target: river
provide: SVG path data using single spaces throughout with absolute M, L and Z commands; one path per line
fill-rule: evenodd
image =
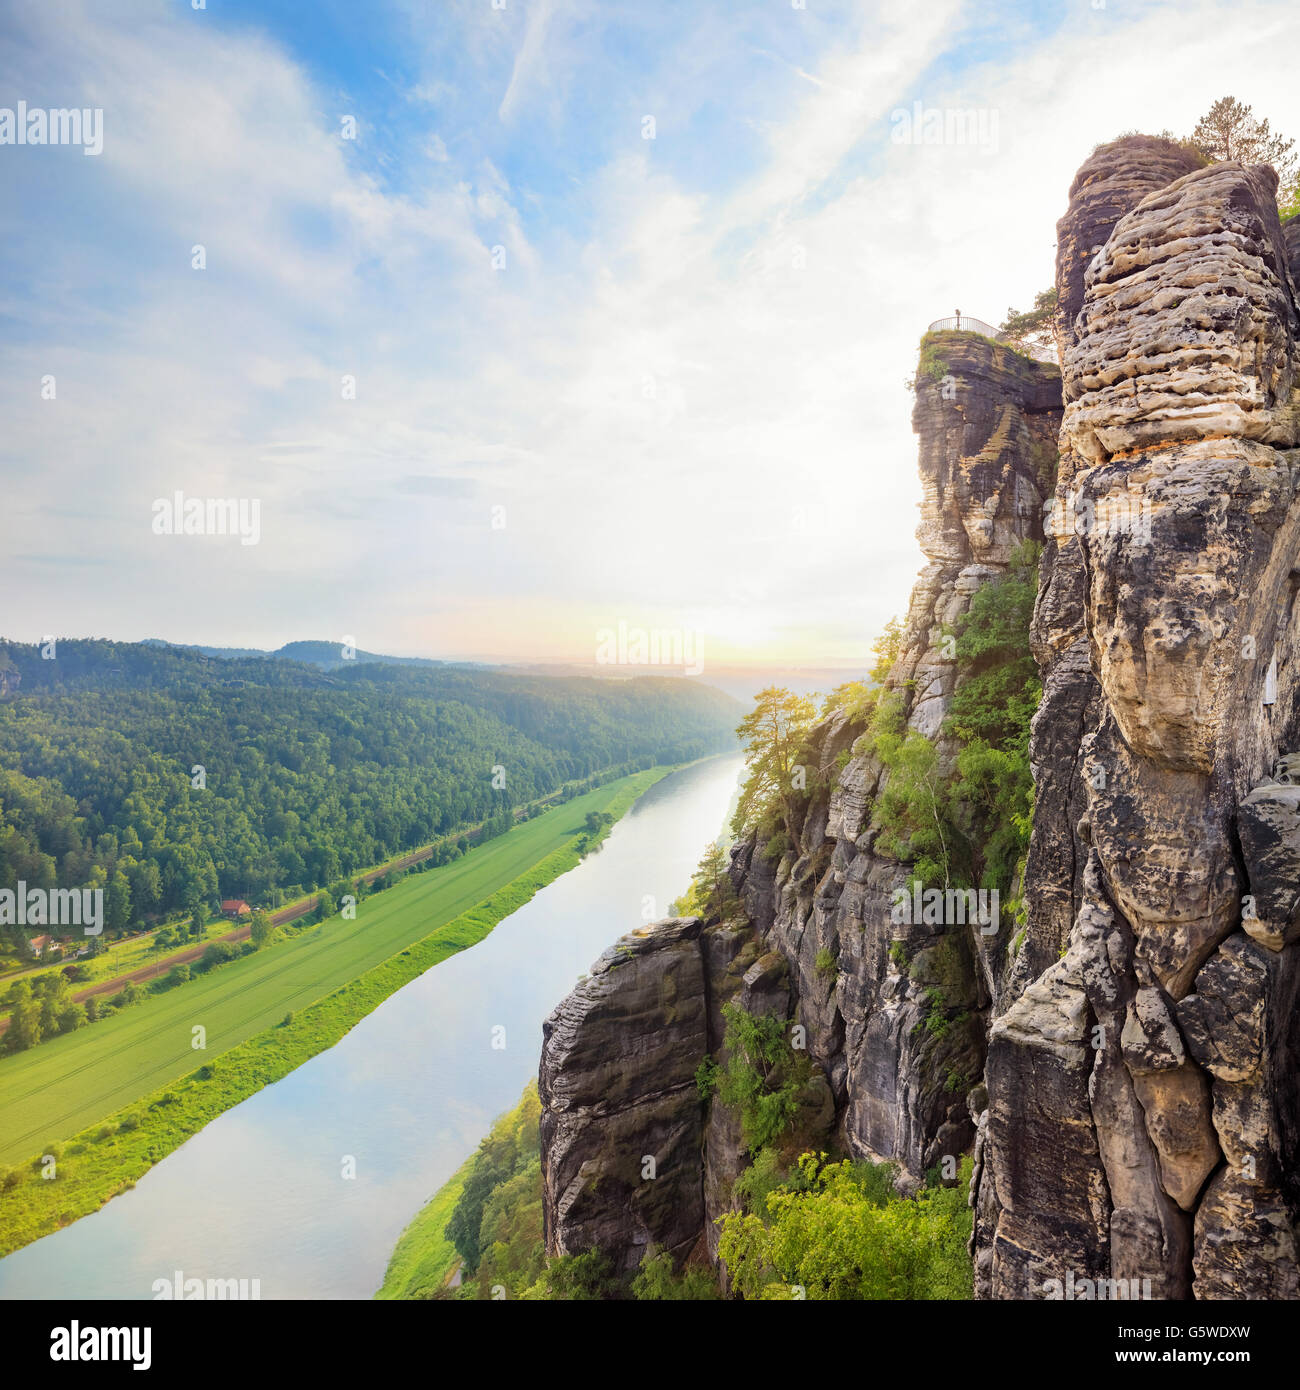
M 730 755 L 687 767 L 656 783 L 615 826 L 602 848 L 500 923 L 486 940 L 436 966 L 389 998 L 331 1048 L 213 1121 L 104 1208 L 0 1261 L 0 1298 L 151 1298 L 158 1279 L 258 1279 L 262 1298 L 361 1299 L 377 1290 L 399 1234 L 429 1196 L 455 1172 L 500 1113 L 513 1106 L 538 1065 L 542 1021 L 605 947 L 646 920 L 667 914 L 670 902 L 684 890 L 706 844 L 720 833 L 734 793 L 742 760 Z

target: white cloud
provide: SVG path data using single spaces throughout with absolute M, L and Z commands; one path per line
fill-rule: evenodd
M 32 540 L 0 562 L 14 634 L 99 633 L 255 644 L 356 631 L 367 648 L 559 660 L 589 655 L 594 628 L 620 616 L 651 626 L 700 626 L 716 659 L 766 647 L 810 661 L 855 655 L 904 604 L 921 558 L 913 537 L 919 493 L 905 379 L 925 324 L 955 307 L 996 321 L 1051 280 L 1054 230 L 1073 170 L 1095 142 L 1132 127 L 1184 129 L 1229 89 L 1294 134 L 1300 125 L 1280 4 L 1243 0 L 1121 15 L 1080 5 L 1052 43 L 953 69 L 985 9 L 944 0 L 927 7 L 861 5 L 854 25 L 823 26 L 819 53 L 774 30 L 752 52 L 772 90 L 761 100 L 718 89 L 701 33 L 718 38 L 717 14 L 641 33 L 660 61 L 627 101 L 665 113 L 659 141 L 644 141 L 622 112 L 582 150 L 556 149 L 561 180 L 528 176 L 539 106 L 551 122 L 568 74 L 602 60 L 597 36 L 610 13 L 537 3 L 504 24 L 477 5 L 472 39 L 500 90 L 497 145 L 450 114 L 469 76 L 427 77 L 409 93 L 417 160 L 394 189 L 338 136 L 338 104 L 270 37 L 193 23 L 158 5 L 130 29 L 80 6 L 33 12 L 0 63 L 4 84 L 38 52 L 30 93 L 85 88 L 106 110 L 103 167 L 46 183 L 47 167 L 0 165 L 8 191 L 45 200 L 37 222 L 4 221 L 20 278 L 0 299 L 25 332 L 0 351 L 0 391 L 9 431 L 0 462 L 10 513 Z M 265 540 L 257 547 L 169 544 L 148 534 L 149 501 L 179 487 L 190 494 L 260 496 Z M 912 101 L 998 111 L 998 150 L 890 144 L 889 111 Z M 763 137 L 734 172 L 725 149 L 698 150 L 691 121 L 728 101 Z M 1164 70 L 1196 75 L 1175 87 L 1150 80 L 1152 51 Z M 39 402 L 35 382 L 57 372 L 58 403 Z M 193 243 L 207 246 L 209 271 L 189 270 Z M 344 373 L 357 377 L 357 400 L 340 398 Z M 715 179 L 689 161 L 707 153 Z M 1232 18 L 1231 48 L 1215 26 Z

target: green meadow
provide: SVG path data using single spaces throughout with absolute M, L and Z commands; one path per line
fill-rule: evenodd
M 0 1162 L 10 1164 L 44 1151 L 222 1055 L 366 973 L 480 905 L 492 918 L 493 898 L 580 834 L 588 811 L 624 812 L 635 798 L 669 769 L 655 769 L 607 784 L 518 826 L 437 870 L 408 876 L 390 889 L 359 901 L 355 921 L 334 917 L 164 993 L 154 995 L 99 1022 L 0 1061 Z M 205 1029 L 205 1048 L 194 1048 L 195 1028 Z M 472 933 L 453 950 L 480 939 Z

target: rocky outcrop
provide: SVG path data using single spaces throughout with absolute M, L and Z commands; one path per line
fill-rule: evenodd
M 665 919 L 620 938 L 544 1024 L 539 1084 L 545 1241 L 550 1255 L 574 1254 L 597 1248 L 610 1255 L 618 1271 L 634 1271 L 653 1244 L 682 1261 L 696 1248 L 716 1259 L 718 1233 L 714 1219 L 732 1207 L 732 1185 L 749 1162 L 738 1113 L 720 1102 L 705 1103 L 695 1073 L 707 1056 L 726 1061 L 724 1006 L 733 1002 L 755 1016 L 789 1017 L 792 1002 L 787 961 L 775 952 L 763 952 L 750 924 L 738 922 L 703 923 L 698 917 Z M 798 1098 L 800 1133 L 824 1140 L 834 1120 L 834 1104 L 824 1075 L 816 1069 Z
M 699 918 L 673 918 L 627 934 L 601 956 L 589 974 L 544 1023 L 539 1083 L 545 1234 L 548 1254 L 576 1254 L 596 1247 L 615 1255 L 622 1269 L 635 1269 L 652 1243 L 683 1257 L 699 1237 L 703 1222 L 700 1158 L 704 1112 L 693 1075 L 708 1048 L 705 965 Z
M 702 1106 L 691 1077 L 706 1053 L 724 1062 L 722 1006 L 733 999 L 754 1014 L 773 1014 L 795 1025 L 816 1069 L 800 1101 L 799 1132 L 824 1147 L 833 1137 L 855 1156 L 896 1161 L 906 1183 L 972 1147 L 976 1127 L 967 1094 L 981 1082 L 986 1021 L 1013 959 L 1011 925 L 892 920 L 893 890 L 910 884 L 910 869 L 878 848 L 869 810 L 888 774 L 870 753 L 853 754 L 863 727 L 838 710 L 818 725 L 811 741 L 816 787 L 786 852 L 752 835 L 733 849 L 732 874 L 744 911 L 735 922 L 668 921 L 621 939 L 546 1023 L 540 1082 L 547 1245 L 553 1255 L 600 1246 L 630 1270 L 653 1242 L 684 1258 L 693 1247 L 717 1259 L 717 1217 L 732 1207 L 734 1183 L 749 1161 L 737 1114 L 717 1101 Z M 1041 537 L 1045 500 L 1051 495 L 1061 414 L 1058 371 L 971 333 L 942 333 L 925 339 L 914 410 L 923 492 L 918 538 L 929 561 L 914 590 L 887 692 L 899 700 L 908 727 L 934 739 L 948 762 L 958 747 L 942 728 L 957 684 L 955 653 L 944 637 L 982 585 L 1004 574 L 1018 546 Z M 654 1180 L 639 1176 L 646 1155 L 656 1157 Z
M 1300 288 L 1300 216 L 1295 216 L 1283 225 L 1283 239 L 1286 247 L 1289 267 L 1293 284 Z
M 1137 136 L 1101 146 L 1081 165 L 1069 188 L 1067 213 L 1057 222 L 1057 304 L 1055 326 L 1059 345 L 1074 342 L 1074 321 L 1083 303 L 1086 271 L 1093 257 L 1105 247 L 1117 222 L 1147 196 L 1201 166 L 1201 159 L 1174 142 L 1156 137 Z
M 1058 233 L 1056 333 L 1062 373 L 970 333 L 927 335 L 915 387 L 923 502 L 918 537 L 926 556 L 883 693 L 950 771 L 959 747 L 945 726 L 959 678 L 950 632 L 982 586 L 1004 575 L 1024 540 L 1044 541 L 1031 641 L 1044 689 L 1029 741 L 1036 793 L 1021 928 L 893 911 L 912 869 L 891 856 L 872 813 L 890 777 L 847 712 L 828 713 L 810 739 L 814 791 L 787 837 L 742 839 L 730 866 L 744 912 L 724 924 L 677 918 L 622 940 L 548 1022 L 541 1080 L 547 1236 L 552 1253 L 603 1245 L 630 1269 L 650 1242 L 717 1260 L 716 1227 L 748 1159 L 737 1115 L 701 1101 L 691 1078 L 700 1059 L 723 1051 L 725 1001 L 788 1020 L 818 1065 L 801 1103 L 804 1132 L 830 1134 L 853 1156 L 893 1160 L 910 1182 L 945 1157 L 972 1150 L 976 1295 L 1035 1299 L 1084 1280 L 1136 1280 L 1151 1298 L 1300 1298 L 1300 613 L 1300 316 L 1300 220 L 1279 226 L 1272 170 L 1204 161 L 1171 141 L 1133 136 L 1099 148 L 1078 171 Z
M 977 1291 L 991 1297 L 1042 1297 L 1048 1279 L 1097 1277 L 1149 1279 L 1150 1297 L 1296 1297 L 1297 1053 L 1294 1034 L 1297 810 L 1290 784 L 1272 776 L 1296 738 L 1297 659 L 1292 605 L 1300 573 L 1296 307 L 1290 242 L 1278 225 L 1273 171 L 1230 163 L 1191 168 L 1176 147 L 1135 138 L 1099 150 L 1081 171 L 1059 233 L 1058 288 L 1065 405 L 1058 484 L 1033 631 L 1045 687 L 1031 749 L 1038 792 L 1026 886 L 1035 979 L 999 999 L 989 1036 L 988 1101 L 976 1209 Z

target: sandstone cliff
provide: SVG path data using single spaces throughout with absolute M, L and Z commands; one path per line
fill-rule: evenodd
M 916 386 L 925 568 L 916 584 L 886 691 L 950 770 L 959 747 L 945 726 L 959 675 L 946 635 L 982 586 L 1003 575 L 1022 541 L 1044 540 L 1031 642 L 1044 687 L 1030 742 L 1036 797 L 1020 922 L 960 926 L 891 921 L 891 895 L 912 876 L 884 847 L 872 811 L 891 776 L 842 710 L 828 715 L 811 738 L 817 778 L 789 845 L 752 835 L 733 849 L 732 872 L 744 911 L 725 922 L 673 919 L 622 939 L 548 1022 L 541 1075 L 547 1240 L 553 1254 L 599 1243 L 630 1269 L 648 1243 L 717 1257 L 714 1224 L 748 1158 L 734 1117 L 690 1084 L 696 1065 L 721 1047 L 721 1006 L 731 998 L 800 1026 L 825 1093 L 806 1096 L 807 1121 L 856 1157 L 892 1159 L 914 1181 L 944 1156 L 974 1150 L 976 1294 L 989 1298 L 1042 1298 L 1056 1279 L 1139 1279 L 1156 1298 L 1300 1297 L 1300 1026 L 1296 942 L 1300 930 L 1300 618 L 1300 399 L 1297 395 L 1300 220 L 1279 227 L 1272 170 L 1203 162 L 1172 142 L 1136 136 L 1099 148 L 1077 173 L 1058 232 L 1058 372 L 971 333 L 927 336 Z
M 1027 882 L 1030 916 L 1026 957 L 1036 975 L 991 1026 L 976 1239 L 979 1292 L 992 1297 L 1041 1297 L 1047 1280 L 1065 1276 L 1149 1279 L 1152 1297 L 1300 1297 L 1294 1237 L 1297 1121 L 1293 924 L 1298 869 L 1294 800 L 1281 755 L 1297 746 L 1294 596 L 1300 577 L 1296 378 L 1295 238 L 1278 228 L 1273 171 L 1227 163 L 1205 167 L 1163 141 L 1125 140 L 1099 150 L 1081 170 L 1059 230 L 1058 323 L 1065 399 L 1057 506 L 1073 523 L 1048 541 L 1033 634 L 1046 685 L 1033 745 L 1038 796 Z
M 722 1050 L 721 1006 L 734 998 L 752 1013 L 772 1013 L 801 1025 L 817 1079 L 804 1099 L 803 1130 L 864 1157 L 895 1160 L 915 1181 L 940 1160 L 969 1150 L 975 1127 L 967 1092 L 981 1093 L 985 1030 L 992 1002 L 1003 988 L 1013 931 L 1008 923 L 991 936 L 921 922 L 900 926 L 891 921 L 891 892 L 910 881 L 910 868 L 877 849 L 869 808 L 887 775 L 871 752 L 850 756 L 862 727 L 835 713 L 815 729 L 811 742 L 818 776 L 795 843 L 774 863 L 767 842 L 753 836 L 735 847 L 732 872 L 745 911 L 729 923 L 671 919 L 625 937 L 606 954 L 546 1024 L 540 1079 L 548 1250 L 567 1254 L 599 1244 L 631 1269 L 651 1242 L 683 1255 L 695 1240 L 716 1256 L 715 1217 L 731 1205 L 731 1185 L 748 1160 L 735 1115 L 718 1102 L 706 1107 L 689 1081 L 699 1061 Z M 888 690 L 901 700 L 907 725 L 936 740 L 947 759 L 955 748 L 941 730 L 957 680 L 955 661 L 942 638 L 983 583 L 1002 574 L 1019 544 L 1041 537 L 1045 501 L 1051 494 L 1061 413 L 1059 371 L 971 333 L 945 333 L 927 337 L 914 408 L 923 490 L 918 538 L 929 561 L 914 590 Z M 942 990 L 946 1025 L 941 1034 L 926 1028 L 935 990 Z M 646 1159 L 654 1159 L 654 1182 L 639 1177 Z M 834 973 L 818 968 L 819 953 L 837 961 Z

